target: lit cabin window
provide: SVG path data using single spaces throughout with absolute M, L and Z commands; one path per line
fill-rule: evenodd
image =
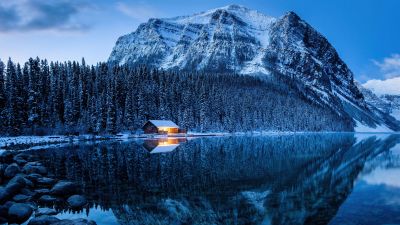
M 169 132 L 170 129 L 165 127 L 159 127 L 159 129 L 158 127 L 159 131 L 165 132 Z

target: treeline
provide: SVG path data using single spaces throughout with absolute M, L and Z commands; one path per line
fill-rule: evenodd
M 74 61 L 60 63 L 32 58 L 22 65 L 14 63 L 10 58 L 6 64 L 0 61 L 0 134 L 5 135 L 49 134 L 82 133 L 114 133 L 127 130 L 134 131 L 141 128 L 144 122 L 149 119 L 171 119 L 184 128 L 194 131 L 238 131 L 261 130 L 296 131 L 351 130 L 341 118 L 328 109 L 322 108 L 303 98 L 282 82 L 267 82 L 253 77 L 228 74 L 186 73 L 151 70 L 145 67 L 113 66 L 106 63 L 99 63 L 94 66 L 87 65 L 83 59 L 81 63 Z

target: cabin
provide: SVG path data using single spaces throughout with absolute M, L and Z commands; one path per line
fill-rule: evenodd
M 159 134 L 175 134 L 180 133 L 180 130 L 178 125 L 177 125 L 173 122 L 169 120 L 150 120 L 146 122 L 143 127 L 143 130 L 145 134 L 154 134 L 158 133 Z

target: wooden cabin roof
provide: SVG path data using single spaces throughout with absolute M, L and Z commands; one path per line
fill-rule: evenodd
M 179 126 L 175 124 L 175 123 L 170 120 L 149 120 L 148 122 L 152 123 L 154 126 L 159 127 L 166 127 L 175 128 L 179 128 Z

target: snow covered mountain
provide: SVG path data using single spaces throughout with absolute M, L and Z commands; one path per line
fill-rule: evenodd
M 388 104 L 388 111 L 390 114 L 392 116 L 398 120 L 400 121 L 400 95 L 384 95 L 380 97 Z
M 378 93 L 375 94 L 372 90 L 369 89 L 364 86 L 359 87 L 362 92 L 364 96 L 365 100 L 369 105 L 374 106 L 380 110 L 381 111 L 390 114 L 390 115 L 398 120 L 400 120 L 400 95 L 390 94 L 383 94 L 378 96 Z
M 367 102 L 378 107 L 379 108 L 394 117 L 398 120 L 400 120 L 400 77 L 395 77 L 384 80 L 370 80 L 363 84 L 360 89 L 363 93 Z
M 367 107 L 372 114 L 383 120 L 383 125 L 380 124 L 375 127 L 373 126 L 371 127 L 376 129 L 368 128 L 360 123 L 357 124 L 361 130 L 366 131 L 386 131 L 397 130 L 395 129 L 388 129 L 391 128 L 396 127 L 399 122 L 400 118 L 400 96 L 388 95 L 378 96 L 370 90 L 364 87 L 357 83 L 358 88 L 359 88 L 363 95 L 366 103 L 367 103 Z
M 394 130 L 400 130 L 400 123 L 378 109 L 371 110 L 354 81 L 353 74 L 330 43 L 318 32 L 292 11 L 279 18 L 274 18 L 238 5 L 230 5 L 225 7 L 214 9 L 193 15 L 162 19 L 151 19 L 147 22 L 140 25 L 135 32 L 123 36 L 119 38 L 109 58 L 109 63 L 120 64 L 139 65 L 144 64 L 152 67 L 170 70 L 233 73 L 258 76 L 267 80 L 289 83 L 306 98 L 318 105 L 329 108 L 339 115 L 345 117 L 350 117 L 354 119 L 354 126 L 360 125 L 374 128 L 384 126 Z

